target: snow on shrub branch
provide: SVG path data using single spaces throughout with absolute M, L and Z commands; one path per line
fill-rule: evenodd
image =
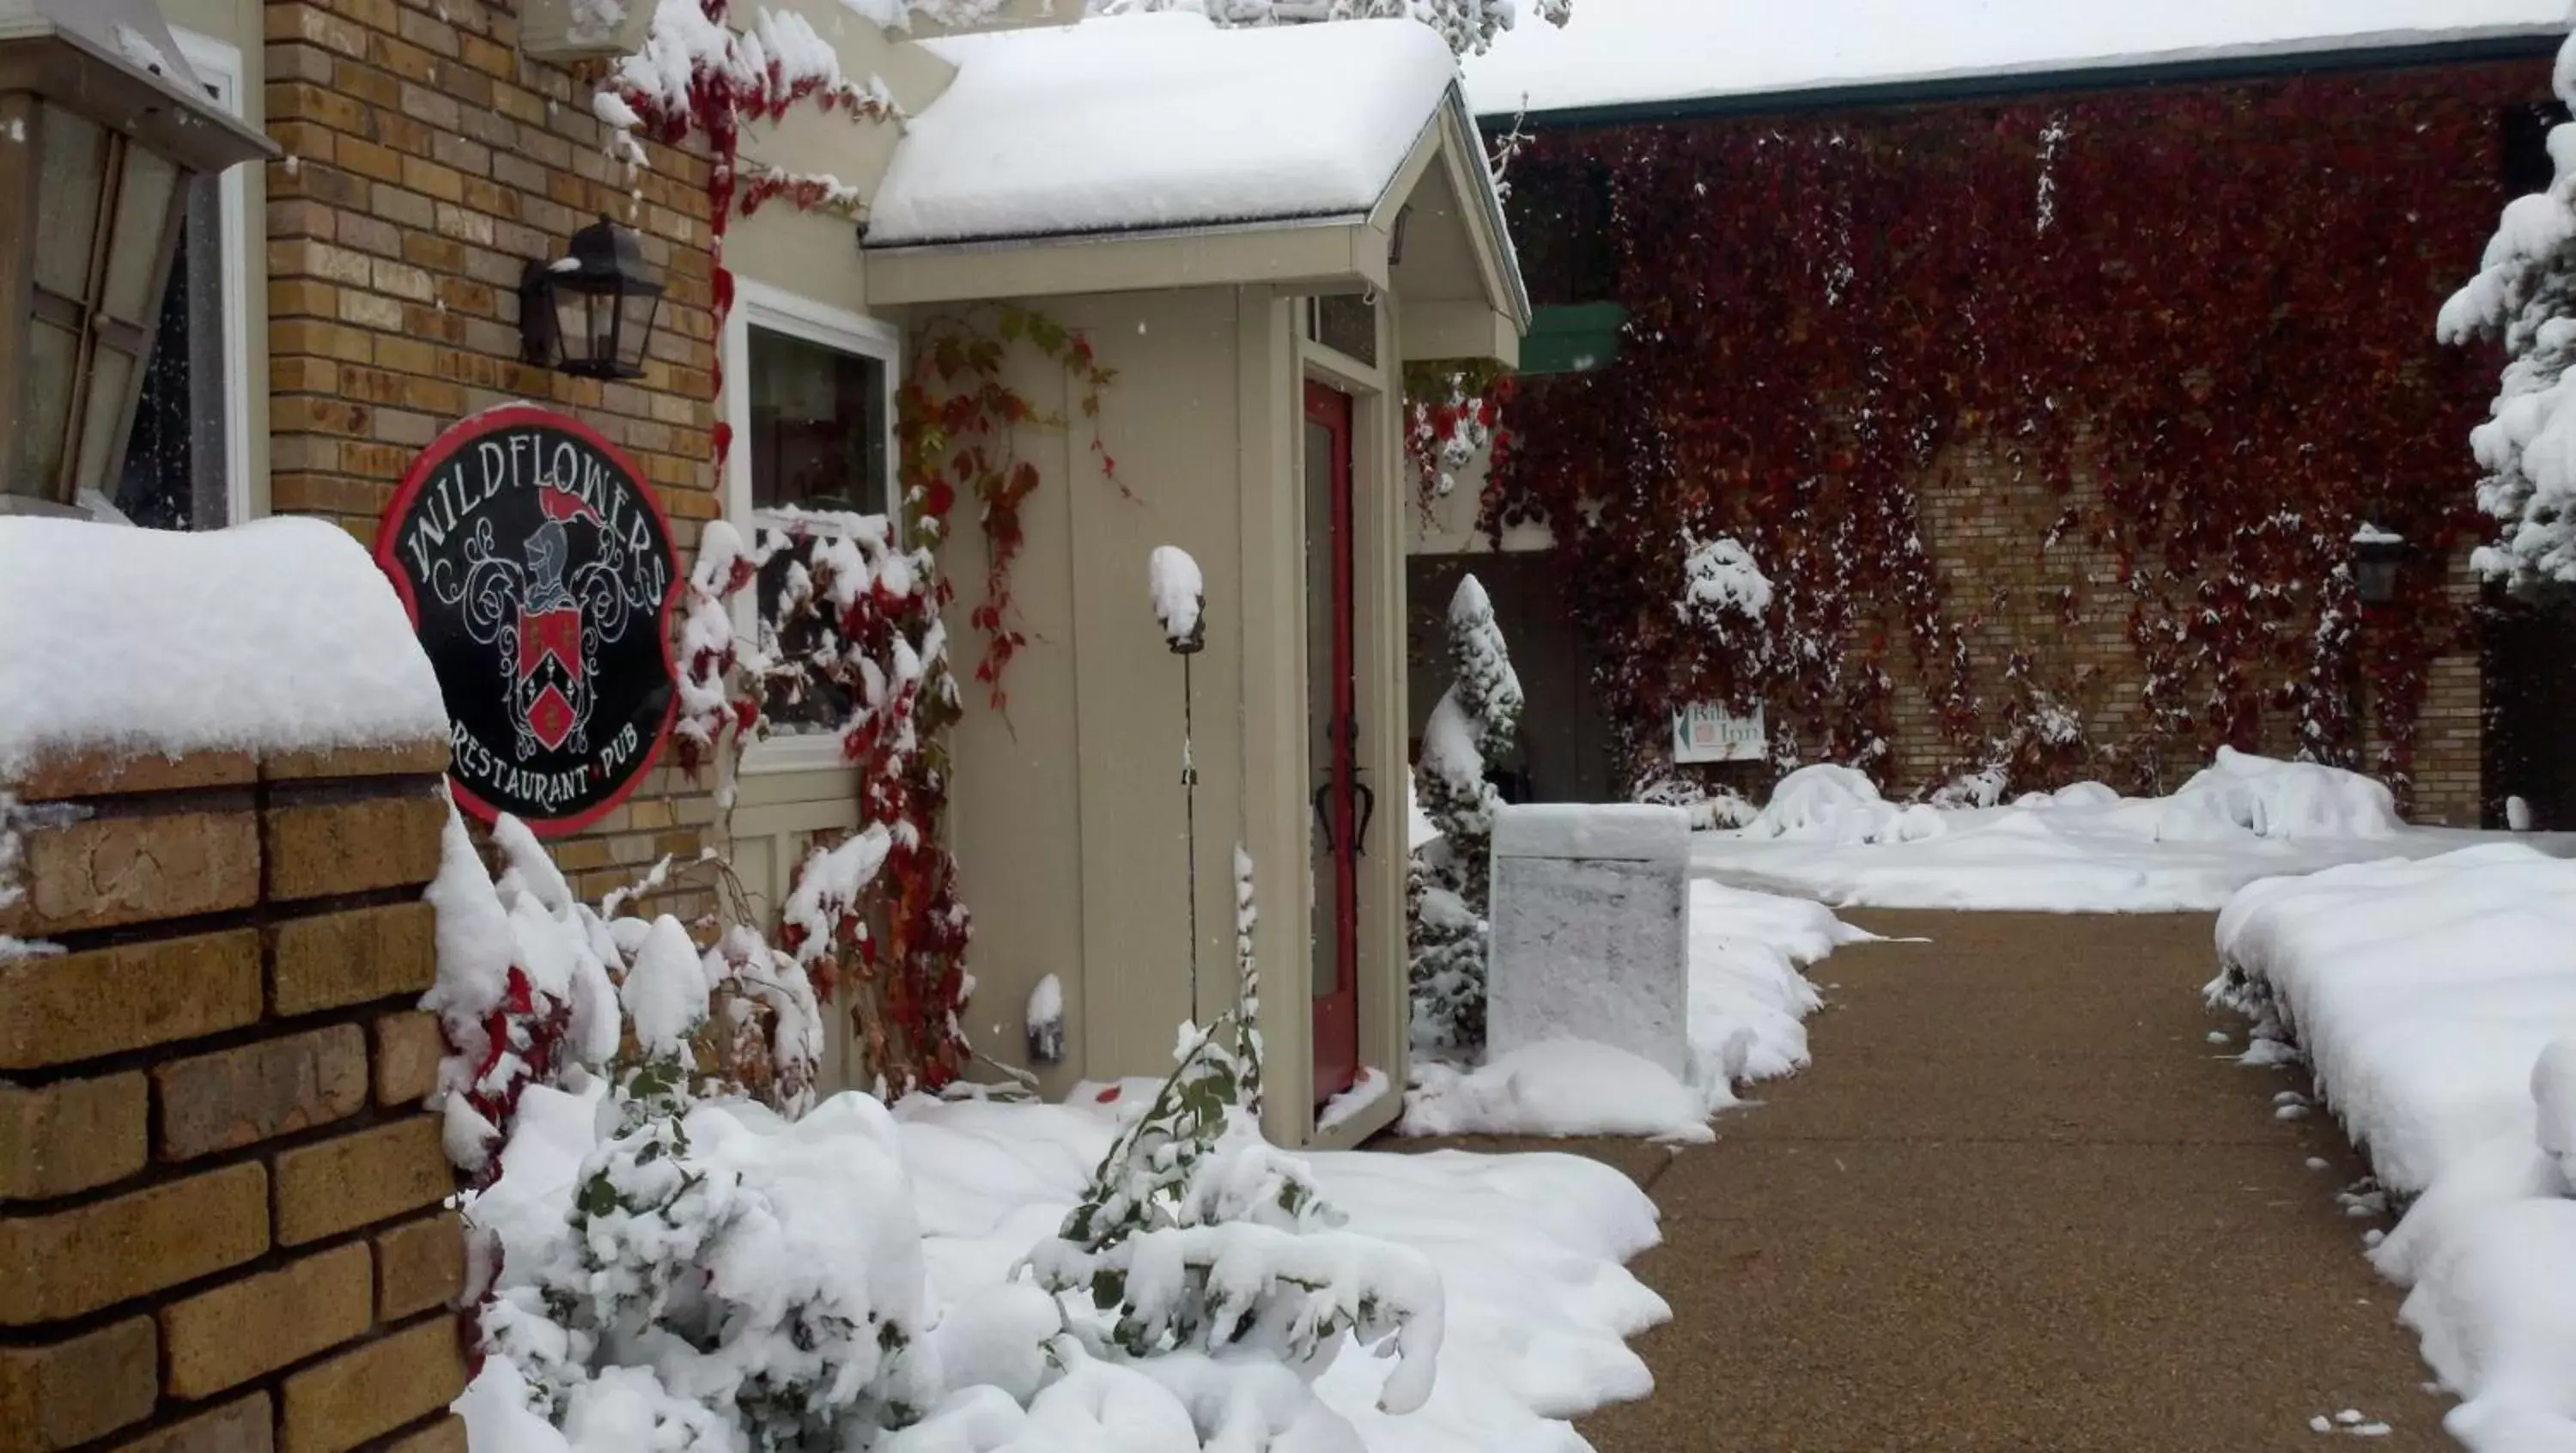
M 2454 345 L 2485 337 L 2501 340 L 2507 356 L 2489 421 L 2473 432 L 2472 447 L 2487 476 L 2479 486 L 2479 506 L 2502 526 L 2501 538 L 2475 553 L 2475 568 L 2519 586 L 2576 584 L 2576 407 L 2576 382 L 2568 371 L 2576 359 L 2576 123 L 2554 126 L 2546 144 L 2556 172 L 2547 190 L 2520 198 L 2506 206 L 2477 276 L 2446 302 L 2437 321 L 2441 339 Z M 2558 58 L 2552 83 L 2560 98 L 2576 104 L 2576 36 Z

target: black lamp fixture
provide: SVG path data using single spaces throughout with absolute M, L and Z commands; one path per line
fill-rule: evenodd
M 573 234 L 563 259 L 531 261 L 521 285 L 521 326 L 527 362 L 576 376 L 604 379 L 641 378 L 664 290 L 661 280 L 643 260 L 638 235 L 604 217 Z
M 2407 542 L 2403 536 L 2364 521 L 2352 537 L 2354 578 L 2357 597 L 2363 606 L 2387 606 L 2397 600 L 2399 572 L 2407 551 Z

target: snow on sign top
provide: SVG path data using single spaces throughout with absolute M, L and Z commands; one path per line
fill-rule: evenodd
M 1403 19 L 1276 27 L 1218 28 L 1194 13 L 1165 12 L 1087 19 L 1083 24 L 943 38 L 927 45 L 960 69 L 949 89 L 911 120 L 870 214 L 867 244 L 888 246 L 1351 215 L 1376 204 L 1456 79 L 1454 60 L 1431 28 Z
M 1565 28 L 1525 21 L 1465 65 L 1469 95 L 1479 114 L 1531 113 L 1772 94 L 1866 85 L 2015 76 L 2273 55 L 2299 55 L 2437 42 L 2566 32 L 2569 0 L 2159 0 L 2155 3 L 2113 3 L 2109 0 L 1814 0 L 1788 7 L 1743 0 L 1581 0 Z
M 60 519 L 0 516 L 0 782 L 24 773 L 42 753 L 95 750 L 176 757 L 195 751 L 324 749 L 445 739 L 448 721 L 438 683 L 390 583 L 351 535 L 326 521 L 280 517 L 198 535 Z

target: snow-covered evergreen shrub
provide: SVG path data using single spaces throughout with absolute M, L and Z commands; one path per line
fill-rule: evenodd
M 1345 1331 L 1401 1363 L 1386 1383 L 1379 1406 L 1394 1414 L 1415 1411 L 1430 1395 L 1445 1307 L 1438 1272 L 1419 1251 L 1338 1230 L 1345 1219 L 1319 1197 L 1306 1166 L 1265 1143 L 1240 1103 L 1247 1075 L 1258 1079 L 1258 1049 L 1239 1010 L 1204 1031 L 1183 1026 L 1179 1063 L 1142 1114 L 1119 1134 L 1056 1238 L 1037 1247 L 1029 1261 L 1040 1283 L 1054 1293 L 1080 1293 L 1111 1318 L 1107 1341 L 1132 1358 L 1179 1353 L 1257 1352 L 1274 1355 L 1311 1378 L 1329 1364 Z
M 1493 815 L 1501 796 L 1487 779 L 1487 764 L 1511 750 L 1524 700 L 1488 597 L 1472 574 L 1462 579 L 1449 605 L 1448 624 L 1455 681 L 1435 706 L 1424 732 L 1414 788 L 1423 812 L 1443 836 L 1418 856 L 1419 888 L 1408 893 L 1408 945 L 1416 1038 L 1462 1048 L 1482 1045 L 1484 1022 L 1486 917 Z
M 679 1449 L 765 1453 L 863 1446 L 872 1432 L 912 1422 L 937 1394 L 935 1367 L 917 1354 L 927 1308 L 919 1235 L 890 1117 L 872 1098 L 844 1093 L 793 1123 L 747 1101 L 689 1103 L 685 1041 L 630 1072 L 614 1092 L 617 1130 L 583 1161 L 568 1230 L 541 1265 L 512 1273 L 484 1316 L 487 1351 L 507 1358 L 528 1383 L 532 1407 L 562 1423 L 599 1382 L 629 1388 L 656 1404 L 655 1422 Z
M 2507 356 L 2490 420 L 2472 434 L 2472 447 L 2487 475 L 2478 488 L 2479 506 L 2500 523 L 2501 536 L 2473 556 L 2476 569 L 2523 589 L 2576 585 L 2576 406 L 2570 364 L 2576 362 L 2576 124 L 2560 124 L 2547 139 L 2556 174 L 2548 189 L 2508 204 L 2476 277 L 2446 302 L 2438 318 L 2439 335 L 2455 345 L 2479 338 L 2500 339 Z M 2576 38 L 2572 38 L 2558 59 L 2552 83 L 2560 99 L 2576 105 Z

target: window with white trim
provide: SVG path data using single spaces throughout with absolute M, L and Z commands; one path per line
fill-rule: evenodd
M 893 388 L 899 356 L 897 333 L 885 324 L 747 281 L 740 283 L 727 347 L 728 417 L 734 436 L 729 474 L 729 514 L 753 530 L 799 526 L 813 535 L 840 534 L 836 519 L 888 516 L 895 506 L 892 460 Z M 836 687 L 820 684 L 774 688 L 765 704 L 776 736 L 747 752 L 743 766 L 750 771 L 806 769 L 838 765 L 837 729 L 849 716 L 851 704 Z M 772 632 L 792 577 L 804 568 L 810 548 L 777 552 L 738 606 L 737 628 Z M 777 647 L 789 657 L 824 645 L 815 629 L 790 626 Z
M 117 516 L 148 528 L 207 530 L 237 522 L 249 513 L 246 298 L 248 281 L 242 167 L 190 181 L 182 233 L 163 293 L 156 332 L 130 430 L 122 469 L 105 502 Z M 239 51 L 209 37 L 173 30 L 188 65 L 220 106 L 239 115 L 242 67 Z

